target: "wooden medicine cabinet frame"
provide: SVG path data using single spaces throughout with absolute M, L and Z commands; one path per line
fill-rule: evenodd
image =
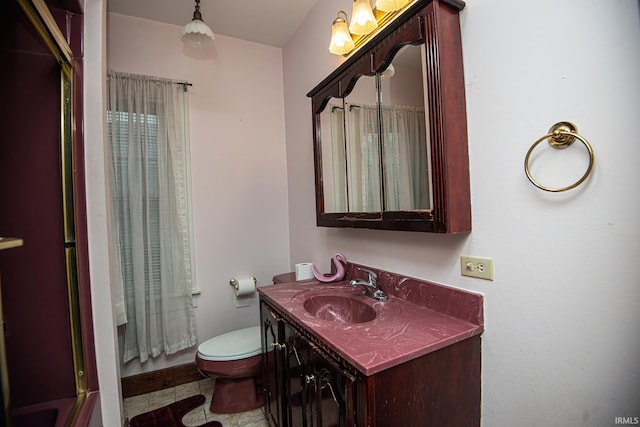
M 383 28 L 339 67 L 307 94 L 312 100 L 317 226 L 362 228 L 443 233 L 466 233 L 471 231 L 471 212 L 465 90 L 459 14 L 465 5 L 462 0 L 417 0 L 393 21 Z M 431 177 L 431 208 L 418 210 L 367 212 L 326 212 L 322 157 L 322 138 L 320 116 L 331 98 L 342 100 L 349 94 L 361 76 L 374 76 L 387 68 L 403 46 L 424 44 L 423 60 L 422 64 L 427 118 L 427 138 L 429 142 Z

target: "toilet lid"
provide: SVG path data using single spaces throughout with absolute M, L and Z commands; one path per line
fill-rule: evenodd
M 200 344 L 198 348 L 198 355 L 202 360 L 217 361 L 225 361 L 241 359 L 251 357 L 262 353 L 260 326 L 255 326 L 247 328 L 233 331 L 212 338 Z

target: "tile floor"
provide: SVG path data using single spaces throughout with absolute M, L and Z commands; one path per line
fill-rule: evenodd
M 123 404 L 125 417 L 130 419 L 137 415 L 169 404 L 194 395 L 203 394 L 206 399 L 205 403 L 186 414 L 182 421 L 187 427 L 198 426 L 210 421 L 216 420 L 222 423 L 223 427 L 270 427 L 260 408 L 252 411 L 234 414 L 216 414 L 209 411 L 215 380 L 208 378 L 155 392 L 124 399 Z

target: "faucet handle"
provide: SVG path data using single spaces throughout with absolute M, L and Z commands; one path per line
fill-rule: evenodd
M 388 301 L 388 296 L 381 290 L 379 289 L 375 291 L 373 295 L 375 299 L 381 302 L 385 302 Z
M 366 268 L 362 267 L 358 267 L 357 269 L 361 271 L 366 272 L 368 276 L 368 281 L 372 284 L 376 284 L 376 281 L 377 277 L 376 273 Z

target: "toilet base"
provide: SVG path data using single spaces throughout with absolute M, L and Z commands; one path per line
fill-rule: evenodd
M 257 390 L 254 378 L 250 377 L 246 378 L 235 379 L 227 378 L 217 378 L 215 384 L 210 407 L 211 412 L 222 414 L 236 413 L 250 411 L 259 408 L 264 404 L 261 398 L 257 397 Z

